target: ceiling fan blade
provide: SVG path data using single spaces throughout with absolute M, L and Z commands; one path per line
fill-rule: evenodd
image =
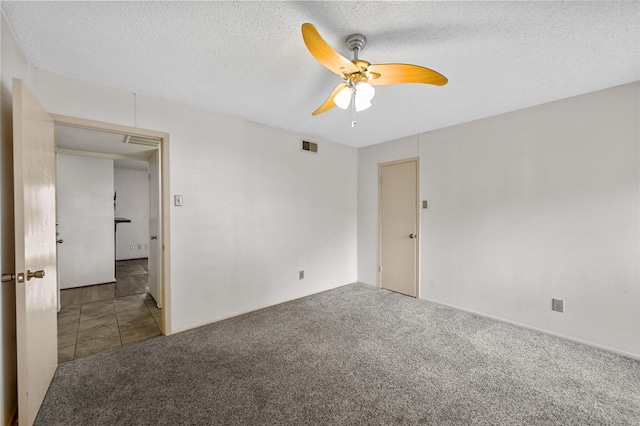
M 322 38 L 314 26 L 309 23 L 302 24 L 302 31 L 303 39 L 309 51 L 320 63 L 333 72 L 341 76 L 345 76 L 345 72 L 350 73 L 360 71 L 358 67 L 354 65 L 351 61 L 341 55 L 328 45 Z
M 324 103 L 317 109 L 311 114 L 315 116 L 332 108 L 336 105 L 334 101 L 335 96 L 345 87 L 347 87 L 347 83 L 339 83 L 336 87 L 332 92 Z
M 407 64 L 373 64 L 368 67 L 369 72 L 375 74 L 379 74 L 379 77 L 369 78 L 368 83 L 372 85 L 386 85 L 406 83 L 417 83 L 432 84 L 440 86 L 447 84 L 448 79 L 439 73 L 431 69 L 415 65 Z

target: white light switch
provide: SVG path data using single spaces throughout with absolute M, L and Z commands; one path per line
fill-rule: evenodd
M 174 195 L 174 205 L 177 206 L 182 206 L 183 204 L 182 199 L 182 195 Z

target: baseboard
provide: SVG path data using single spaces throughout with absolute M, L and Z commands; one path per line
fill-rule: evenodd
M 366 285 L 377 288 L 381 288 L 377 285 L 379 284 L 373 284 L 362 281 L 358 281 L 357 283 Z
M 490 315 L 453 305 L 426 298 L 420 298 L 423 300 L 440 305 L 461 311 L 500 322 L 535 331 L 577 343 L 592 347 L 636 360 L 640 360 L 640 355 L 620 350 L 595 343 L 575 338 L 558 333 L 517 322 Z
M 252 309 L 231 314 L 211 320 L 195 324 L 189 326 L 171 330 L 171 334 L 179 333 L 204 326 L 249 313 L 257 311 L 281 304 L 311 296 L 316 294 L 320 294 L 329 291 L 342 287 L 357 283 L 355 282 L 350 283 L 339 285 L 330 289 L 306 293 L 300 296 L 286 299 L 266 305 Z
M 117 281 L 115 275 L 112 280 L 108 281 L 101 282 L 88 284 L 76 285 L 76 286 L 60 288 L 60 290 L 68 290 L 72 289 L 88 287 L 102 285 L 107 284 L 114 283 Z

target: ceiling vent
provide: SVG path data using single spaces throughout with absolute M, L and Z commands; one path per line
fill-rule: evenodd
M 318 152 L 318 145 L 315 143 L 302 140 L 302 150 L 305 151 L 316 153 Z
M 140 145 L 152 147 L 157 147 L 161 144 L 161 139 L 159 138 L 147 137 L 127 135 L 122 143 L 136 145 Z

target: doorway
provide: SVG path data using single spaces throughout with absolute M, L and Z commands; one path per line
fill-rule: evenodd
M 159 268 L 164 309 L 161 316 L 163 333 L 170 334 L 170 294 L 169 253 L 163 249 L 169 243 L 168 172 L 168 134 L 66 116 L 49 114 L 21 79 L 14 78 L 12 83 L 13 133 L 14 225 L 15 232 L 16 332 L 18 416 L 21 424 L 32 424 L 35 418 L 56 370 L 57 360 L 56 314 L 57 310 L 55 212 L 56 169 L 55 164 L 55 125 L 59 124 L 143 137 L 160 138 L 160 150 L 161 214 L 158 244 L 162 246 L 160 258 L 162 263 Z
M 380 164 L 379 169 L 379 246 L 379 279 L 380 287 L 418 298 L 418 158 L 410 159 Z
M 162 229 L 165 222 L 162 185 L 166 172 L 161 163 L 165 156 L 162 149 L 166 147 L 166 135 L 81 120 L 66 117 L 54 116 L 56 131 L 56 149 L 59 160 L 59 176 L 64 174 L 63 166 L 72 161 L 78 163 L 87 163 L 90 173 L 78 178 L 88 192 L 96 192 L 89 182 L 96 177 L 98 169 L 110 169 L 106 192 L 101 198 L 104 219 L 101 228 L 108 236 L 101 241 L 108 247 L 100 269 L 113 279 L 94 278 L 71 288 L 59 290 L 58 343 L 59 363 L 161 334 L 166 334 L 166 309 L 162 309 L 166 283 L 162 269 L 165 264 Z M 77 238 L 80 220 L 75 220 L 71 227 L 58 212 L 58 251 L 60 260 L 77 264 L 75 257 L 69 259 L 71 233 Z M 60 265 L 59 276 L 69 283 L 69 277 L 64 275 L 65 269 Z M 73 202 L 75 209 L 82 208 L 77 199 Z M 92 243 L 90 234 L 84 246 Z M 95 222 L 95 204 L 91 213 Z M 98 234 L 95 225 L 91 235 Z

